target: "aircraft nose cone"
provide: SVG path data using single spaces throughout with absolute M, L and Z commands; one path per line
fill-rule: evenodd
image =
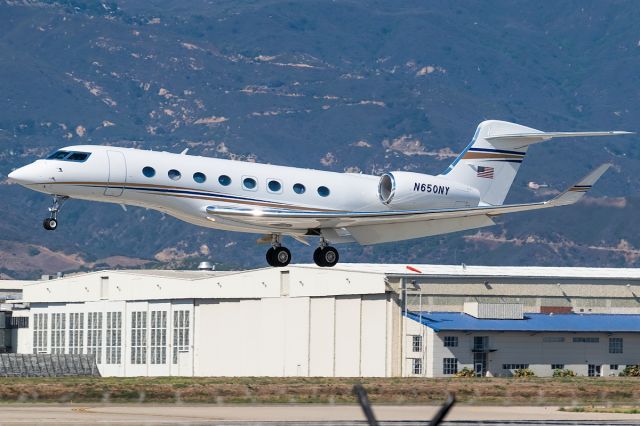
M 37 176 L 32 167 L 29 167 L 32 165 L 28 165 L 17 169 L 10 173 L 9 172 L 8 179 L 11 181 L 19 184 L 26 185 L 34 183 L 37 181 Z

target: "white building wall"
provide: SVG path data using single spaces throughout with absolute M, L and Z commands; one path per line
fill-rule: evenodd
M 601 375 L 618 374 L 609 370 L 609 365 L 616 364 L 620 366 L 619 371 L 629 364 L 637 364 L 640 359 L 640 336 L 627 333 L 615 333 L 611 334 L 599 333 L 540 333 L 532 336 L 525 333 L 505 333 L 501 334 L 490 335 L 490 345 L 501 349 L 490 354 L 490 368 L 495 375 L 510 375 L 510 371 L 502 369 L 503 364 L 526 363 L 538 376 L 548 376 L 552 374 L 551 364 L 564 364 L 566 369 L 572 369 L 576 374 L 586 376 L 589 364 L 601 366 Z M 623 353 L 609 353 L 609 337 L 623 337 Z M 582 342 L 573 342 L 573 337 L 582 338 L 599 338 L 598 343 Z M 544 337 L 564 338 L 564 342 L 544 342 Z
M 426 354 L 427 349 L 425 341 L 426 333 L 425 327 L 419 323 L 406 317 L 403 317 L 404 325 L 406 332 L 403 340 L 402 347 L 404 363 L 403 364 L 403 376 L 424 376 L 426 369 L 424 358 Z M 422 374 L 415 374 L 413 370 L 413 359 L 423 359 Z M 421 347 L 419 351 L 414 351 L 413 344 L 414 336 L 420 336 L 423 340 Z
M 15 353 L 32 353 L 32 345 L 33 333 L 30 327 L 25 327 L 23 328 L 16 328 L 11 330 L 12 350 Z M 12 317 L 16 318 L 21 317 L 26 317 L 29 324 L 31 324 L 31 310 L 16 310 L 12 311 Z
M 437 337 L 436 333 L 431 328 L 425 327 L 423 328 L 426 329 L 426 343 L 425 347 L 426 355 L 426 364 L 425 373 L 426 377 L 436 377 L 435 367 L 438 357 L 435 350 Z
M 185 330 L 186 336 L 183 335 L 183 339 L 182 346 L 176 348 L 177 362 L 173 364 L 173 353 L 170 354 L 171 358 L 171 376 L 193 376 L 194 372 L 194 324 L 196 319 L 194 315 L 194 301 L 192 300 L 176 300 L 171 302 L 171 333 L 172 339 L 169 345 L 173 351 L 175 343 L 180 343 L 174 334 L 174 324 L 176 323 L 177 315 L 182 311 L 187 314 L 183 314 L 183 322 L 188 316 L 188 326 L 183 323 Z M 188 344 L 185 344 L 184 340 L 188 340 Z
M 376 376 L 385 375 L 387 363 L 387 346 L 390 345 L 391 338 L 387 329 L 387 298 L 385 294 L 379 295 L 362 296 L 360 327 L 361 345 L 360 368 L 360 376 Z
M 361 346 L 360 331 L 361 305 L 360 297 L 346 296 L 336 298 L 335 319 L 335 344 L 334 355 L 335 359 L 334 376 L 345 377 L 355 377 L 360 375 L 360 350 Z
M 143 302 L 130 302 L 126 304 L 126 311 L 123 318 L 124 322 L 123 339 L 123 359 L 126 371 L 125 374 L 129 376 L 145 376 L 150 375 L 149 361 L 150 353 L 149 347 L 151 338 L 149 330 L 150 314 L 149 303 L 145 301 Z M 134 364 L 132 361 L 132 338 L 131 334 L 132 318 L 134 312 L 144 312 L 146 315 L 146 329 L 144 343 L 147 349 L 146 350 L 145 362 L 142 364 Z
M 19 353 L 33 353 L 33 322 L 35 314 L 46 314 L 48 323 L 46 353 L 52 353 L 52 314 L 65 314 L 64 353 L 70 353 L 70 313 L 82 313 L 81 353 L 88 353 L 89 334 L 88 325 L 88 315 L 94 312 L 102 313 L 102 324 L 99 328 L 101 355 L 97 365 L 102 376 L 139 376 L 152 375 L 165 376 L 182 373 L 186 375 L 191 375 L 193 371 L 192 364 L 193 350 L 183 353 L 177 364 L 173 365 L 173 310 L 186 310 L 192 313 L 193 309 L 192 302 L 179 301 L 174 304 L 168 301 L 156 301 L 152 302 L 140 301 L 131 302 L 103 300 L 83 303 L 53 304 L 48 306 L 44 304 L 38 304 L 32 305 L 30 315 L 30 327 L 24 330 L 20 336 Z M 146 312 L 147 316 L 146 327 L 146 356 L 143 364 L 133 363 L 131 357 L 131 321 L 133 312 Z M 164 363 L 154 364 L 151 359 L 151 315 L 152 311 L 161 312 L 166 312 L 163 345 L 158 345 L 160 349 L 164 348 Z M 119 335 L 120 345 L 114 345 L 113 356 L 119 352 L 120 363 L 108 363 L 107 350 L 107 334 L 108 330 L 107 323 L 108 313 L 120 314 L 120 326 Z M 189 340 L 193 341 L 193 325 L 191 324 L 189 332 Z M 190 313 L 190 319 L 194 316 Z
M 195 336 L 195 375 L 210 376 L 245 376 L 258 375 L 260 364 L 256 360 L 261 355 L 258 336 L 259 324 L 264 317 L 261 313 L 259 301 L 255 299 L 233 300 L 214 301 L 210 303 L 199 303 L 196 309 L 197 322 Z M 280 321 L 275 329 L 277 334 L 283 333 L 283 325 Z M 279 315 L 274 309 L 269 309 L 269 314 Z
M 282 376 L 285 374 L 283 362 L 286 356 L 286 329 L 284 325 L 287 318 L 285 308 L 285 304 L 286 300 L 282 298 L 270 298 L 266 299 L 262 299 L 260 305 L 260 317 L 258 323 L 255 324 L 259 348 L 255 358 L 259 369 L 259 375 L 272 376 Z M 196 375 L 203 375 L 200 371 L 196 370 Z
M 310 328 L 309 335 L 310 339 L 309 346 L 309 376 L 334 376 L 335 330 L 335 306 L 336 302 L 334 297 L 317 297 L 310 299 Z
M 640 336 L 632 333 L 553 333 L 475 332 L 471 333 L 455 332 L 437 332 L 427 329 L 427 349 L 433 356 L 427 356 L 428 361 L 426 377 L 447 377 L 443 372 L 443 358 L 458 358 L 458 371 L 465 367 L 473 369 L 473 336 L 489 336 L 489 347 L 492 351 L 487 353 L 487 376 L 510 376 L 513 370 L 506 370 L 502 368 L 504 364 L 526 364 L 538 376 L 549 376 L 553 375 L 552 364 L 564 364 L 564 368 L 572 370 L 578 375 L 588 376 L 588 364 L 600 366 L 602 376 L 617 375 L 627 365 L 639 364 L 640 356 Z M 609 337 L 623 337 L 623 354 L 609 353 Z M 458 347 L 444 347 L 444 336 L 458 336 Z M 599 337 L 598 343 L 573 342 L 573 337 Z M 544 342 L 545 337 L 564 338 L 564 342 Z M 618 370 L 610 370 L 610 364 L 618 364 Z
M 309 302 L 310 298 L 307 297 L 289 298 L 285 304 L 285 312 L 286 316 L 284 324 L 285 330 L 284 370 L 283 376 L 309 376 L 309 342 L 310 338 L 309 333 L 310 329 L 309 325 L 310 319 Z
M 149 323 L 148 332 L 148 339 L 149 345 L 148 354 L 149 358 L 153 355 L 152 338 L 153 329 L 151 327 L 152 313 L 162 314 L 165 319 L 163 321 L 164 327 L 159 328 L 159 334 L 162 334 L 157 338 L 162 339 L 162 344 L 158 344 L 158 351 L 162 353 L 163 362 L 155 363 L 151 359 L 148 365 L 148 375 L 153 376 L 166 376 L 170 375 L 170 371 L 172 346 L 172 331 L 173 331 L 171 314 L 171 302 L 150 301 L 148 304 L 148 319 Z M 131 335 L 130 330 L 130 319 L 124 328 L 127 332 L 124 340 L 127 349 L 126 353 L 129 354 L 131 342 L 130 339 Z M 128 357 L 124 363 L 126 369 L 130 368 L 130 359 Z M 129 302 L 126 304 L 128 312 L 132 310 Z M 130 376 L 135 375 L 126 370 L 125 375 Z
M 325 297 L 288 297 L 245 300 L 204 300 L 197 303 L 196 310 L 194 375 L 205 376 L 385 376 L 387 372 L 387 346 L 391 340 L 387 328 L 387 296 L 376 295 Z

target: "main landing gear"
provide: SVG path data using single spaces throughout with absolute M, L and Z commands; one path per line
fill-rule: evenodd
M 44 229 L 49 230 L 53 230 L 57 229 L 58 223 L 57 217 L 59 211 L 64 203 L 69 197 L 63 196 L 53 195 L 53 201 L 52 206 L 48 208 L 49 212 L 49 217 L 44 219 L 43 224 Z
M 271 237 L 271 248 L 267 251 L 266 256 L 267 263 L 271 266 L 276 267 L 285 267 L 291 262 L 291 251 L 281 244 L 281 235 L 273 234 Z M 314 252 L 313 259 L 316 264 L 321 267 L 333 267 L 338 263 L 339 259 L 338 251 L 333 247 L 328 245 L 325 239 L 321 237 L 320 246 Z

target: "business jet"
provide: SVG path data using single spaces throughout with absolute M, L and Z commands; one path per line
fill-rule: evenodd
M 64 202 L 74 198 L 154 209 L 195 225 L 224 230 L 263 234 L 258 241 L 271 244 L 266 255 L 268 265 L 282 268 L 291 262 L 291 252 L 281 243 L 286 235 L 305 244 L 314 236 L 319 242 L 312 258 L 318 266 L 331 267 L 339 261 L 339 252 L 331 244 L 355 242 L 365 245 L 383 243 L 443 234 L 494 225 L 494 217 L 504 214 L 569 205 L 579 200 L 611 165 L 601 165 L 563 193 L 548 201 L 525 204 L 502 205 L 530 146 L 554 138 L 630 134 L 624 131 L 590 132 L 545 132 L 513 123 L 493 120 L 480 123 L 470 143 L 442 174 L 432 175 L 403 171 L 393 171 L 377 176 L 355 173 L 342 173 L 193 156 L 184 151 L 180 154 L 106 146 L 85 145 L 64 147 L 47 156 L 8 174 L 10 180 L 30 189 L 53 195 L 53 201 L 43 225 L 46 230 L 57 230 L 59 212 Z

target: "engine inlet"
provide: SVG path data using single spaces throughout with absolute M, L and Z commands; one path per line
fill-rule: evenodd
M 381 176 L 378 189 L 378 193 L 380 201 L 384 204 L 389 204 L 392 200 L 394 196 L 396 187 L 395 183 L 395 179 L 391 173 L 387 173 Z

